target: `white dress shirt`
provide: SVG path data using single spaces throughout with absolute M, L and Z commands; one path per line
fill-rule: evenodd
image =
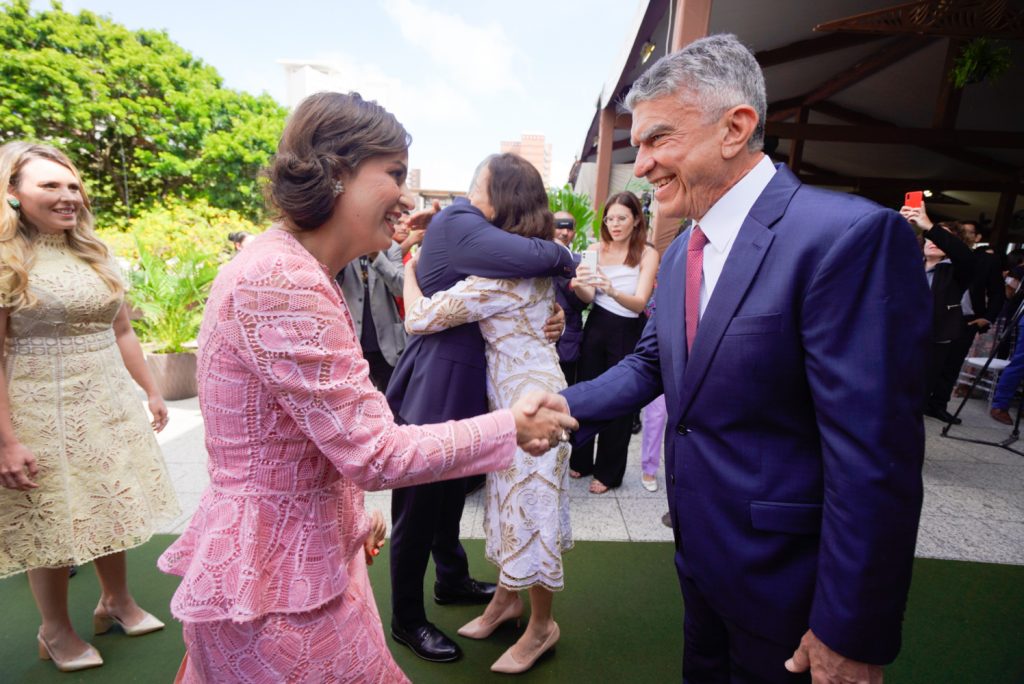
M 719 199 L 697 223 L 708 239 L 708 243 L 703 249 L 703 275 L 700 302 L 700 312 L 702 316 L 718 281 L 740 228 L 754 204 L 777 171 L 769 156 L 765 155 L 753 168 Z

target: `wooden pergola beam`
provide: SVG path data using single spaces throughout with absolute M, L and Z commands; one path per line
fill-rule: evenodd
M 950 38 L 947 42 L 947 49 L 941 77 L 941 81 L 932 124 L 934 128 L 943 128 L 947 129 L 954 128 L 959 111 L 962 89 L 955 88 L 950 75 L 954 67 L 957 56 L 965 43 L 962 39 Z
M 931 38 L 913 35 L 899 38 L 888 43 L 880 49 L 862 59 L 848 69 L 827 80 L 805 95 L 802 105 L 809 106 L 827 99 L 922 49 L 932 42 Z
M 1000 0 L 920 0 L 870 11 L 824 23 L 814 27 L 815 31 L 867 32 L 877 34 L 928 34 L 934 36 L 949 36 L 968 39 L 979 37 L 1016 40 L 1024 39 L 1024 12 L 1016 7 L 1017 3 Z
M 769 116 L 769 121 L 784 121 L 798 114 L 801 107 L 811 106 L 823 101 L 922 49 L 932 42 L 932 37 L 913 35 L 904 36 L 888 42 L 878 50 L 860 60 L 852 66 L 826 80 L 803 95 L 776 103 Z
M 956 130 L 886 126 L 803 124 L 768 120 L 766 124 L 766 134 L 785 139 L 796 139 L 820 141 L 884 144 L 903 144 L 920 146 L 965 147 L 977 147 L 1011 149 L 1024 149 L 1024 133 L 1016 131 Z
M 801 40 L 780 47 L 760 51 L 755 54 L 756 59 L 763 69 L 781 64 L 817 56 L 878 40 L 883 37 L 877 35 L 844 33 L 833 33 L 827 35 Z
M 929 145 L 922 148 L 956 161 L 972 165 L 1005 176 L 1015 176 L 1021 173 L 1021 169 L 976 152 L 972 150 L 951 148 L 951 147 Z M 898 128 L 897 124 L 886 120 L 880 119 L 835 103 L 826 101 L 817 104 L 813 110 L 824 115 L 857 125 L 893 127 Z
M 1014 195 L 1024 194 L 1024 184 L 1017 182 L 1011 185 L 1003 180 L 985 181 L 972 178 L 938 178 L 912 179 L 885 177 L 851 176 L 839 174 L 816 174 L 805 173 L 800 176 L 801 181 L 810 185 L 821 185 L 865 189 L 881 188 L 888 189 L 898 188 L 915 189 L 923 185 L 933 192 L 964 191 L 1003 193 Z

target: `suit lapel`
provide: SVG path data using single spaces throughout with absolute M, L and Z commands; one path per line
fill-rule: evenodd
M 708 371 L 709 367 L 723 335 L 752 284 L 774 238 L 771 226 L 782 217 L 799 184 L 798 179 L 784 166 L 779 166 L 777 172 L 753 206 L 738 233 L 706 309 L 699 323 L 696 339 L 685 363 L 680 380 L 679 394 L 682 408 L 681 416 L 685 416 Z M 685 356 L 685 321 L 681 347 Z

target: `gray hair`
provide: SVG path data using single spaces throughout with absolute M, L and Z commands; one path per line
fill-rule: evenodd
M 753 54 L 732 34 L 717 34 L 694 41 L 681 50 L 664 56 L 638 78 L 625 98 L 625 107 L 631 112 L 637 103 L 675 94 L 683 89 L 696 96 L 698 104 L 709 120 L 717 118 L 730 108 L 744 104 L 753 107 L 758 117 L 758 123 L 748 143 L 750 152 L 763 149 L 766 112 L 766 91 L 763 73 Z
M 476 187 L 480 175 L 484 169 L 489 167 L 492 160 L 499 156 L 498 154 L 491 154 L 484 158 L 475 169 L 469 186 L 468 193 L 472 193 Z

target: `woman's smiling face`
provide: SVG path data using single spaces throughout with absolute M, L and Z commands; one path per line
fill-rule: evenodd
M 70 169 L 49 159 L 33 158 L 23 164 L 17 174 L 17 184 L 8 189 L 8 195 L 18 200 L 21 204 L 20 210 L 24 221 L 37 229 L 40 233 L 55 234 L 72 230 L 78 224 L 78 214 L 84 203 L 80 181 Z

